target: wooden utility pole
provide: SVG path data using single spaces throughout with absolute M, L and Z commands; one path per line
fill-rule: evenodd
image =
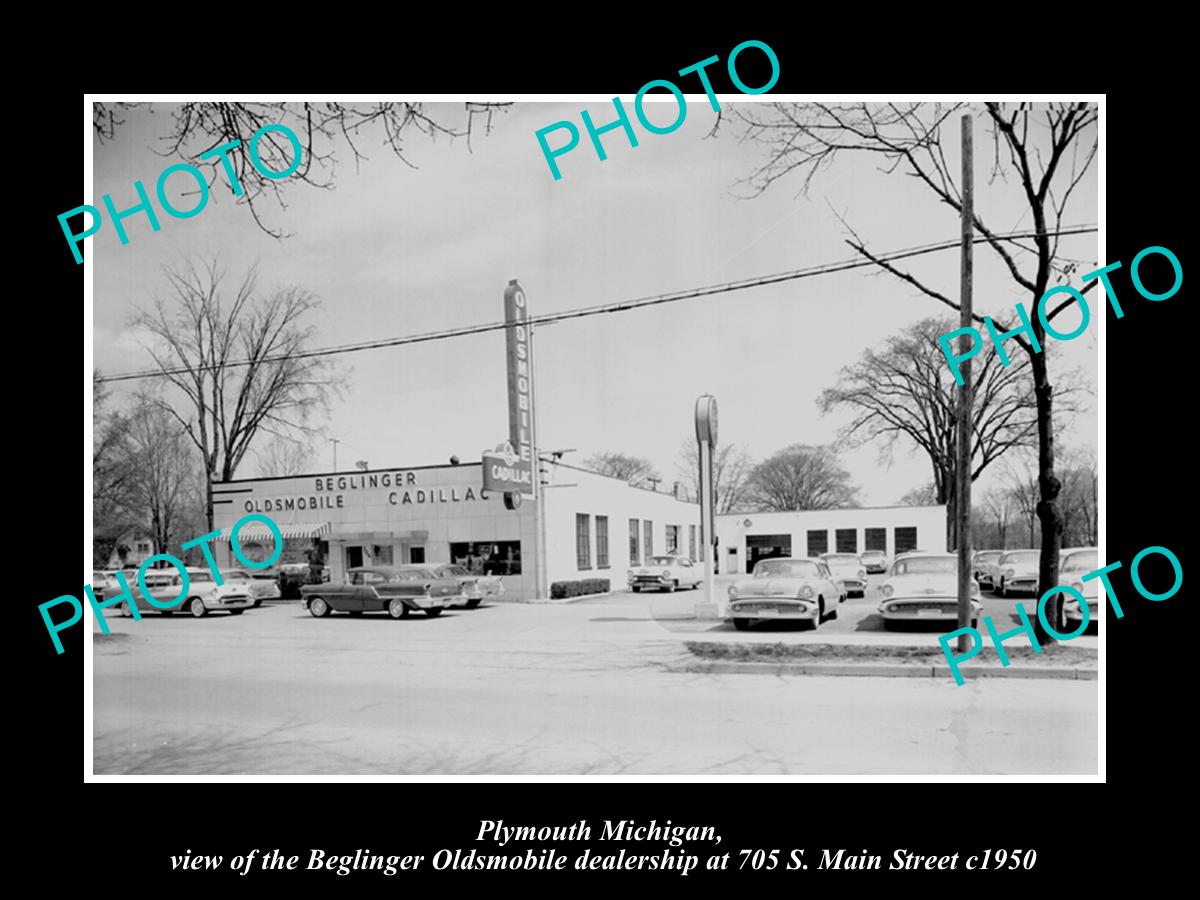
M 972 561 L 970 526 L 971 510 L 972 390 L 971 360 L 967 359 L 959 365 L 963 380 L 959 388 L 957 413 L 956 520 L 958 571 L 958 629 L 970 626 L 971 608 Z M 972 328 L 973 234 L 973 150 L 972 114 L 964 113 L 961 118 L 962 156 L 961 267 L 960 328 Z M 965 356 L 969 350 L 970 333 L 965 331 L 959 338 L 958 354 Z M 958 636 L 958 653 L 968 652 L 968 635 L 963 633 Z

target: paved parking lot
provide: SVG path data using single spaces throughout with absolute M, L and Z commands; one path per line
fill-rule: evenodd
M 657 596 L 620 593 L 569 604 L 499 603 L 400 620 L 377 615 L 312 618 L 295 603 L 270 604 L 240 616 L 109 618 L 112 635 L 94 640 L 93 761 L 97 774 L 488 775 L 529 774 L 1096 773 L 1097 682 L 973 678 L 960 688 L 947 679 L 682 673 L 669 670 L 687 640 L 861 642 L 933 642 L 934 634 L 870 631 L 871 600 L 851 600 L 838 619 L 817 631 L 763 629 L 737 633 L 727 624 L 689 618 L 701 591 Z

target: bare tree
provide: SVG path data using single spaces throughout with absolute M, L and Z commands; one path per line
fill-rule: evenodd
M 598 473 L 627 481 L 634 486 L 645 486 L 662 480 L 650 460 L 614 451 L 603 451 L 595 454 L 584 460 L 584 466 Z
M 287 436 L 275 437 L 260 451 L 256 451 L 258 474 L 263 477 L 280 477 L 301 475 L 312 466 L 314 454 L 311 442 L 292 438 Z
M 724 514 L 741 509 L 747 498 L 747 480 L 754 464 L 751 456 L 742 446 L 726 444 L 713 449 L 713 499 L 715 514 Z M 700 477 L 699 448 L 694 438 L 682 442 L 676 463 L 677 473 L 683 483 L 690 487 L 694 500 L 700 496 Z
M 1030 218 L 1032 245 L 998 232 L 984 222 L 976 206 L 973 228 L 1000 260 L 1032 310 L 1053 282 L 1068 283 L 1079 263 L 1059 257 L 1059 244 L 1070 199 L 1092 166 L 1098 151 L 1098 111 L 1095 103 L 1071 102 L 1042 104 L 986 104 L 982 114 L 991 127 L 994 151 L 992 180 L 1014 178 Z M 960 215 L 961 194 L 942 142 L 942 126 L 964 107 L 960 104 L 818 104 L 772 104 L 768 113 L 752 111 L 739 114 L 747 136 L 766 145 L 767 161 L 746 179 L 759 193 L 786 176 L 797 175 L 806 191 L 817 172 L 827 168 L 843 153 L 869 152 L 883 159 L 886 172 L 901 172 L 926 187 L 937 202 Z M 1031 313 L 1031 335 L 1012 338 L 1029 359 L 1037 410 L 1038 460 L 1038 514 L 1042 527 L 1039 579 L 1039 595 L 1056 585 L 1062 525 L 1057 499 L 1062 486 L 1054 466 L 1053 389 L 1049 375 L 1044 326 L 1039 316 Z M 871 251 L 856 234 L 847 243 L 859 254 L 929 297 L 955 310 L 960 308 L 950 295 Z M 1046 309 L 1047 322 L 1075 303 L 1070 297 Z M 1059 621 L 1061 595 L 1055 595 L 1050 621 Z M 1037 623 L 1039 639 L 1052 639 Z M 1085 294 L 1098 282 L 1092 281 L 1082 289 Z
M 1061 504 L 1063 523 L 1063 545 L 1068 546 L 1098 546 L 1097 514 L 1098 500 L 1098 476 L 1095 458 L 1091 451 L 1067 450 L 1062 454 L 1060 471 L 1062 483 Z
M 777 511 L 832 509 L 857 505 L 857 490 L 851 483 L 849 473 L 841 467 L 831 447 L 795 444 L 786 447 L 753 468 L 748 480 L 748 494 L 761 509 Z
M 510 104 L 466 102 L 464 120 L 460 122 L 441 112 L 436 119 L 426 104 L 401 102 L 349 103 L 304 103 L 188 102 L 169 107 L 170 126 L 160 139 L 160 156 L 182 159 L 209 171 L 209 189 L 220 180 L 233 186 L 220 153 L 201 159 L 203 154 L 225 146 L 232 171 L 243 189 L 238 202 L 245 202 L 259 228 L 277 238 L 285 236 L 281 230 L 270 228 L 259 215 L 263 196 L 272 197 L 281 209 L 286 209 L 284 194 L 290 184 L 300 181 L 312 187 L 329 189 L 333 186 L 337 147 L 344 142 L 357 168 L 366 155 L 367 142 L 384 147 L 411 168 L 417 168 L 408 157 L 406 141 L 412 131 L 431 139 L 466 137 L 468 150 L 477 119 L 482 119 L 485 134 L 490 130 L 494 113 Z M 265 177 L 250 163 L 251 138 L 261 127 L 276 124 L 287 125 L 298 137 L 302 146 L 299 168 L 285 179 Z M 263 134 L 256 147 L 262 167 L 274 172 L 284 172 L 291 168 L 296 155 L 287 134 L 271 130 Z M 99 141 L 111 140 L 124 121 L 117 112 L 145 105 L 137 103 L 105 104 L 93 104 L 93 127 Z
M 130 442 L 136 467 L 131 483 L 131 498 L 144 518 L 143 525 L 148 529 L 156 555 L 169 552 L 180 537 L 179 526 L 187 505 L 193 499 L 198 481 L 198 462 L 185 431 L 175 416 L 166 409 L 159 398 L 146 394 L 140 394 L 130 414 Z M 197 535 L 186 535 L 183 540 L 188 540 Z
M 93 558 L 96 565 L 106 565 L 122 534 L 137 522 L 131 511 L 130 495 L 132 478 L 135 472 L 134 456 L 130 441 L 130 419 L 120 411 L 111 408 L 111 399 L 108 391 L 99 379 L 101 374 L 97 369 L 93 374 L 93 437 L 92 460 L 93 488 Z
M 1003 549 L 1007 547 L 1009 524 L 1014 511 L 1014 498 L 1012 492 L 1002 487 L 990 489 L 984 492 L 980 506 L 985 515 L 994 527 L 997 540 L 997 549 Z
M 1036 474 L 1029 467 L 1027 461 L 1023 460 L 1020 466 L 1007 466 L 1005 474 L 1005 483 L 1014 510 L 1021 518 L 1028 532 L 1028 545 L 1031 549 L 1037 545 L 1038 509 L 1038 480 Z
M 924 506 L 937 505 L 946 501 L 938 499 L 938 488 L 932 483 L 928 483 L 920 487 L 912 489 L 900 498 L 899 505 L 910 506 Z
M 227 295 L 224 271 L 215 259 L 198 266 L 190 262 L 165 272 L 175 303 L 158 300 L 152 310 L 136 310 L 129 323 L 148 332 L 152 342 L 148 349 L 159 370 L 189 401 L 182 411 L 162 400 L 160 405 L 172 414 L 201 453 L 206 480 L 206 517 L 209 530 L 213 527 L 212 482 L 231 480 L 259 432 L 281 438 L 315 431 L 309 420 L 344 383 L 327 357 L 299 357 L 315 335 L 313 327 L 304 323 L 306 316 L 320 307 L 314 295 L 294 285 L 260 293 L 255 268 L 250 269 L 231 297 Z
M 922 451 L 931 462 L 936 504 L 947 504 L 947 547 L 956 547 L 957 415 L 957 390 L 937 338 L 957 326 L 950 320 L 933 317 L 916 322 L 886 340 L 880 348 L 866 350 L 855 364 L 842 368 L 837 385 L 823 392 L 818 402 L 823 414 L 846 407 L 854 415 L 839 435 L 848 446 L 878 445 L 881 460 L 890 463 L 897 440 L 906 439 Z M 971 482 L 977 480 L 987 467 L 1012 449 L 1036 445 L 1037 412 L 1028 359 L 1020 356 L 1011 366 L 1004 367 L 995 348 L 989 345 L 973 362 L 974 396 L 972 430 L 973 434 Z M 1074 389 L 1059 387 L 1060 398 Z M 1058 413 L 1063 414 L 1068 408 L 1060 402 Z

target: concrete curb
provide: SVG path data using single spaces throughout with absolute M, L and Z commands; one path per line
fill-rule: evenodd
M 734 674 L 893 677 L 931 677 L 954 681 L 949 666 L 914 664 L 824 663 L 762 663 L 738 661 L 706 661 L 696 660 L 668 665 L 668 671 L 697 674 Z M 1047 666 L 1025 666 L 1013 665 L 1008 667 L 990 666 L 963 666 L 960 671 L 964 679 L 987 677 L 1072 680 L 1097 680 L 1098 670 Z

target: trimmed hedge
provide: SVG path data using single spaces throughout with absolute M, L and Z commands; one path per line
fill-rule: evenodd
M 550 594 L 552 599 L 562 599 L 591 594 L 610 592 L 610 579 L 591 578 L 575 581 L 555 582 L 551 584 Z

